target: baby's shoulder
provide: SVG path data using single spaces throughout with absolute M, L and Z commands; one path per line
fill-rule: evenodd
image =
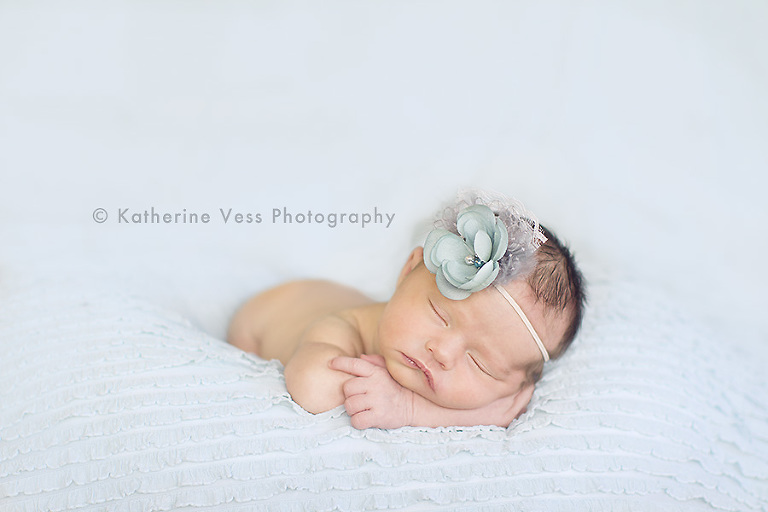
M 359 351 L 359 325 L 352 310 L 371 303 L 370 299 L 354 289 L 329 281 L 313 280 L 289 281 L 262 292 L 248 300 L 236 314 L 230 325 L 228 338 L 234 344 L 268 359 L 279 359 L 285 364 L 303 338 L 310 336 L 331 340 L 353 352 Z
M 356 326 L 354 311 L 373 302 L 370 299 L 355 289 L 326 280 L 298 280 L 281 284 L 254 297 L 252 309 L 260 311 L 267 321 L 273 324 L 282 324 L 301 332 L 322 320 L 329 320 L 323 324 L 340 326 L 347 324 Z
M 336 345 L 351 355 L 363 353 L 363 343 L 360 331 L 360 323 L 357 311 L 373 303 L 370 299 L 355 289 L 333 282 L 321 280 L 303 280 L 290 282 L 279 286 L 275 293 L 279 296 L 275 299 L 280 308 L 289 312 L 283 319 L 301 333 L 301 342 L 321 342 Z

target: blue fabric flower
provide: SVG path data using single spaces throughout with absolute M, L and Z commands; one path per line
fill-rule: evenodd
M 484 205 L 472 205 L 462 210 L 457 216 L 457 228 L 459 235 L 442 228 L 435 229 L 429 233 L 424 245 L 424 262 L 428 270 L 436 275 L 436 281 L 439 291 L 447 298 L 454 300 L 466 299 L 471 293 L 484 289 L 494 281 L 499 272 L 499 261 L 505 254 L 508 244 L 508 236 L 507 229 L 503 222 L 496 217 L 491 209 Z

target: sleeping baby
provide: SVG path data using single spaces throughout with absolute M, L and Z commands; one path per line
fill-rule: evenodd
M 582 278 L 569 251 L 516 200 L 474 193 L 444 210 L 422 246 L 412 250 L 401 271 L 389 302 L 374 302 L 351 288 L 323 281 L 299 281 L 281 285 L 251 298 L 235 315 L 229 327 L 228 342 L 265 359 L 279 359 L 285 366 L 285 383 L 292 398 L 308 412 L 319 413 L 344 404 L 354 427 L 361 429 L 374 427 L 508 425 L 525 410 L 546 361 L 560 356 L 573 340 L 580 326 L 585 299 Z

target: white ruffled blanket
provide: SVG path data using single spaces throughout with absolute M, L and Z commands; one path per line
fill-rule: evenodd
M 570 352 L 547 369 L 527 413 L 507 429 L 486 427 L 355 431 L 341 408 L 313 417 L 294 404 L 286 393 L 280 363 L 260 360 L 206 334 L 182 316 L 138 297 L 103 291 L 65 291 L 64 287 L 31 288 L 6 296 L 0 304 L 0 507 L 3 511 L 122 510 L 439 510 L 457 506 L 465 510 L 581 511 L 608 510 L 765 510 L 768 500 L 768 379 L 749 357 L 724 349 L 724 344 L 704 333 L 653 293 L 634 285 L 595 285 L 584 329 Z

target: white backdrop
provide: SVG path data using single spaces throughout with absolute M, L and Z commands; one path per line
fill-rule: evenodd
M 248 294 L 264 286 L 265 267 L 275 282 L 298 276 L 326 277 L 354 284 L 378 298 L 386 298 L 408 249 L 421 242 L 430 215 L 461 186 L 487 187 L 518 197 L 571 245 L 590 280 L 630 279 L 648 283 L 686 304 L 707 323 L 751 340 L 768 339 L 765 188 L 768 165 L 768 6 L 761 2 L 563 1 L 286 2 L 196 1 L 136 2 L 48 2 L 4 0 L 0 7 L 0 283 L 7 289 L 51 276 L 92 277 L 150 290 L 183 307 L 216 335 L 222 335 L 228 313 Z M 394 212 L 392 225 L 272 224 L 271 209 L 286 207 L 292 212 Z M 118 209 L 140 212 L 153 207 L 159 212 L 210 213 L 209 224 L 120 224 Z M 218 208 L 262 215 L 261 224 L 224 224 Z M 104 208 L 110 217 L 101 225 L 92 218 L 95 208 Z

